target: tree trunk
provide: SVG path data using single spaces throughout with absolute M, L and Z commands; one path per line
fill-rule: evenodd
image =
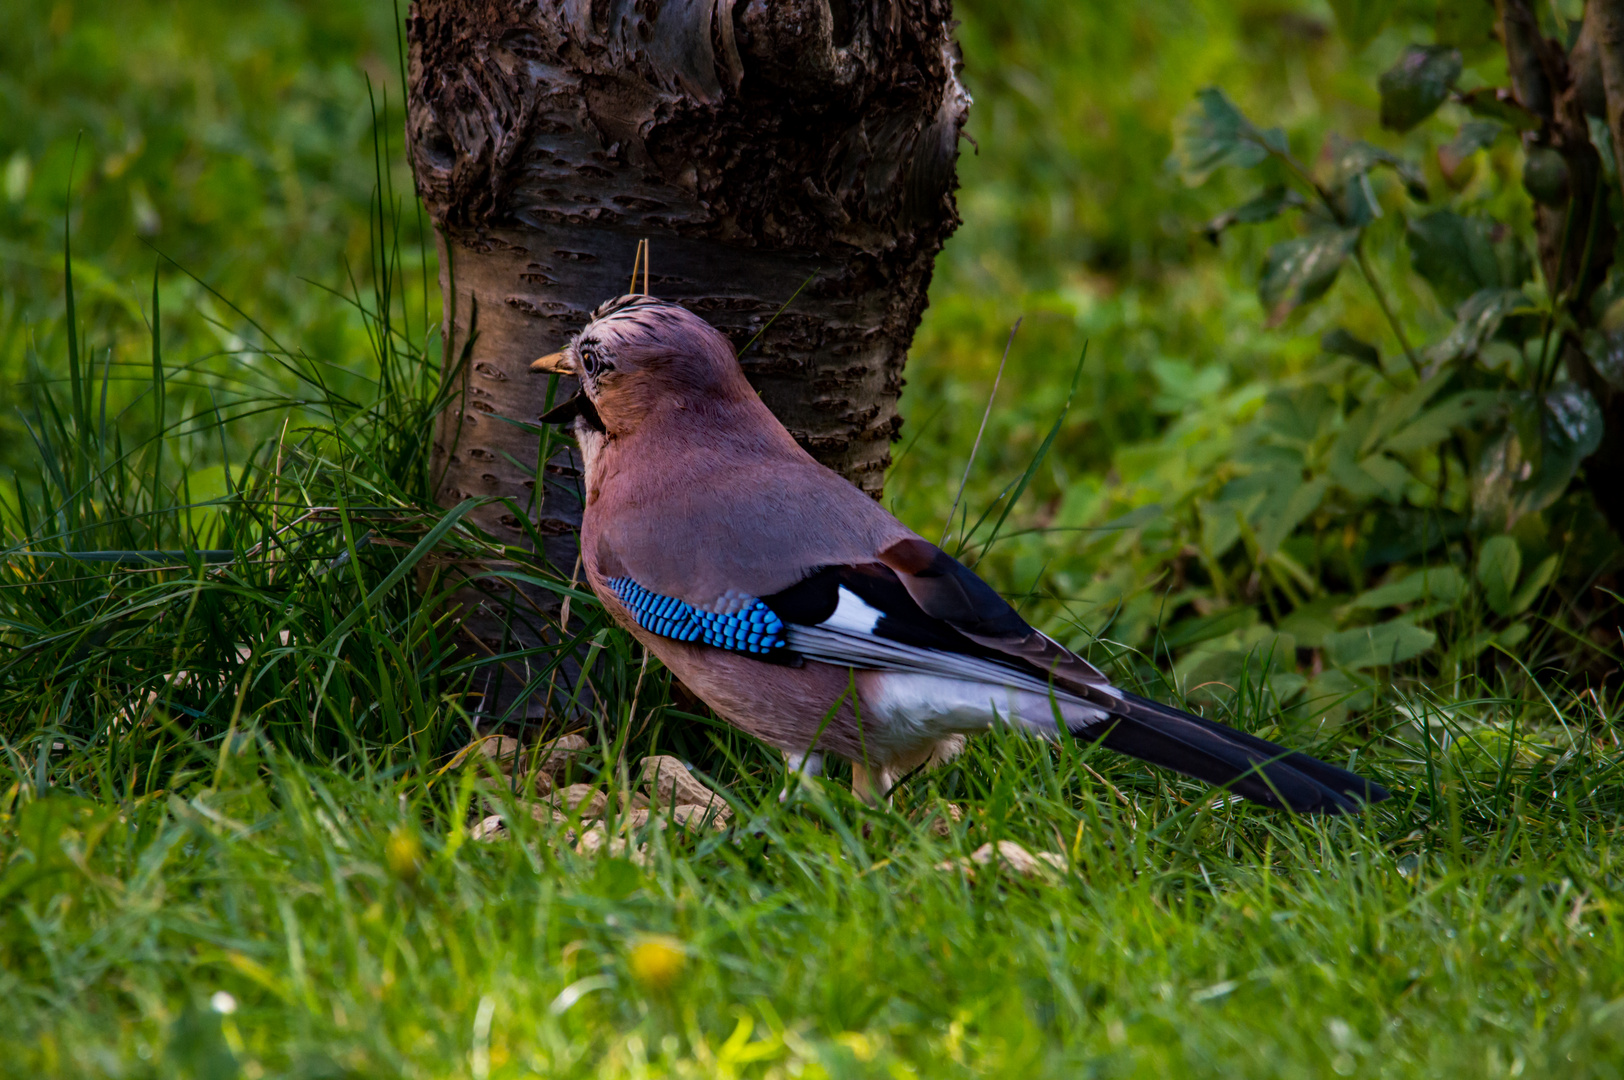
M 1574 47 L 1576 94 L 1586 111 L 1605 118 L 1612 139 L 1616 178 L 1624 187 L 1624 0 L 1587 0 L 1579 42 Z M 1624 390 L 1615 371 L 1609 379 L 1590 357 L 1580 362 L 1570 361 L 1570 369 L 1577 381 L 1592 392 L 1602 407 L 1604 419 L 1602 443 L 1586 466 L 1592 494 L 1618 536 L 1624 537 L 1624 464 Z
M 1624 469 L 1624 396 L 1603 377 L 1583 346 L 1584 332 L 1596 322 L 1589 302 L 1613 261 L 1616 234 L 1608 207 L 1609 195 L 1600 154 L 1592 142 L 1584 113 L 1603 107 L 1610 118 L 1618 108 L 1616 74 L 1624 69 L 1616 55 L 1603 58 L 1601 50 L 1618 48 L 1617 32 L 1609 32 L 1619 6 L 1617 0 L 1588 0 L 1582 32 L 1571 53 L 1542 34 L 1530 0 L 1499 0 L 1498 9 L 1512 87 L 1519 101 L 1544 122 L 1538 130 L 1524 133 L 1525 146 L 1548 145 L 1561 153 L 1569 171 L 1569 199 L 1566 207 L 1535 206 L 1539 254 L 1547 285 L 1553 295 L 1564 298 L 1573 323 L 1562 328 L 1557 341 L 1558 355 L 1575 383 L 1591 391 L 1602 408 L 1604 419 L 1602 446 L 1585 462 L 1585 474 L 1589 491 L 1616 534 L 1624 538 L 1624 485 L 1616 480 Z M 1609 73 L 1615 77 L 1615 86 L 1603 86 Z
M 684 303 L 743 347 L 760 334 L 741 360 L 764 401 L 814 456 L 878 497 L 900 421 L 896 409 L 906 351 L 924 308 L 934 257 L 958 221 L 953 197 L 958 137 L 968 111 L 947 0 L 546 0 L 524 4 L 491 0 L 415 0 L 411 8 L 408 134 L 419 193 L 439 231 L 448 376 L 461 392 L 438 426 L 435 448 L 437 499 L 448 507 L 469 496 L 509 498 L 472 516 L 501 542 L 532 548 L 521 512 L 544 540 L 539 553 L 567 576 L 575 563 L 580 500 L 572 456 L 556 455 L 537 484 L 538 439 L 531 428 L 542 411 L 545 382 L 527 373 L 529 360 L 558 348 L 602 301 L 627 292 L 636 242 L 650 239 L 651 292 Z M 463 628 L 494 652 L 533 646 L 546 637 L 554 606 L 546 594 L 496 594 L 466 613 Z M 509 667 L 508 689 L 487 696 L 486 707 L 505 708 L 528 673 Z M 548 704 L 523 694 L 523 712 L 538 715 Z

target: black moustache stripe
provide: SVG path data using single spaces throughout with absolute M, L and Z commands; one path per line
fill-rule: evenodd
M 589 427 L 600 433 L 606 433 L 606 429 L 595 407 L 588 396 L 583 392 L 554 407 L 538 418 L 543 424 L 566 425 L 578 417 L 584 420 Z

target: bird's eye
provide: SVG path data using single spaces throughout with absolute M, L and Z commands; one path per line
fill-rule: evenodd
M 583 368 L 586 373 L 594 377 L 611 366 L 602 356 L 594 345 L 587 343 L 578 347 L 577 351 Z

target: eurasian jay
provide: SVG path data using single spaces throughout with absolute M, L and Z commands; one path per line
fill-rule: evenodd
M 579 547 L 588 582 L 609 612 L 721 717 L 798 761 L 828 751 L 852 762 L 856 790 L 872 801 L 885 797 L 899 775 L 957 751 L 965 735 L 1000 724 L 1053 739 L 1063 724 L 1071 735 L 1230 790 L 1256 803 L 1303 812 L 1341 813 L 1389 797 L 1383 788 L 1349 771 L 1119 689 L 1099 669 L 1032 627 L 989 585 L 803 450 L 757 397 L 724 336 L 680 305 L 636 294 L 609 301 L 564 349 L 532 363 L 532 371 L 575 375 L 583 392 L 542 418 L 569 427 L 583 458 L 585 504 Z

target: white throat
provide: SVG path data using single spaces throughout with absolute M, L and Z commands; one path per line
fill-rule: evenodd
M 607 440 L 607 435 L 591 426 L 582 418 L 577 418 L 571 426 L 571 433 L 575 439 L 582 458 L 582 472 L 587 504 L 592 501 L 601 481 L 602 452 Z

